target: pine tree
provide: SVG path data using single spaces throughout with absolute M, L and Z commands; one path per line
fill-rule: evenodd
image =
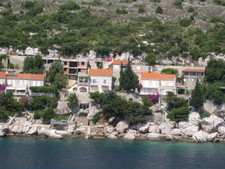
M 204 93 L 202 88 L 201 87 L 199 82 L 197 80 L 195 88 L 192 92 L 192 96 L 190 101 L 190 105 L 194 107 L 196 109 L 198 109 L 202 107 L 203 106 L 204 98 Z
M 131 67 L 130 61 L 129 59 L 128 64 L 125 70 L 121 69 L 120 76 L 120 89 L 122 89 L 126 90 L 126 92 L 136 91 L 134 90 L 137 88 L 139 81 L 138 82 L 138 77 L 133 71 Z

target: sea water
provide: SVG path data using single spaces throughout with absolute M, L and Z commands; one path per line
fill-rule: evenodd
M 27 137 L 6 137 L 4 138 L 0 138 L 0 168 L 3 169 L 225 169 L 225 144 L 221 143 L 200 143 L 202 144 L 194 143 L 174 142 L 152 141 L 130 141 L 118 140 L 96 139 L 70 138 L 65 138 L 61 140 Z

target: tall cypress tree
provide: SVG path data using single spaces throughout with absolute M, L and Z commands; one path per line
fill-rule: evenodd
M 133 71 L 131 67 L 130 61 L 129 59 L 128 64 L 125 70 L 123 70 L 123 67 L 120 73 L 120 89 L 123 89 L 127 91 L 125 92 L 131 92 L 133 89 L 133 91 L 137 88 L 139 81 L 138 82 L 138 77 Z
M 195 88 L 192 92 L 192 96 L 190 101 L 190 105 L 194 107 L 196 109 L 198 109 L 202 107 L 204 102 L 204 92 L 200 85 L 200 84 L 197 80 Z

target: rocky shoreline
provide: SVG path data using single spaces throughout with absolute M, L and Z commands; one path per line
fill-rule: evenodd
M 0 136 L 3 137 L 9 135 L 37 136 L 41 136 L 49 138 L 60 139 L 64 137 L 72 137 L 81 136 L 87 138 L 102 138 L 113 139 L 136 140 L 155 140 L 189 142 L 225 142 L 225 122 L 222 118 L 212 115 L 209 117 L 201 119 L 198 113 L 192 112 L 189 116 L 189 120 L 186 122 L 181 122 L 177 123 L 170 121 L 158 122 L 152 121 L 145 124 L 132 126 L 129 125 L 128 121 L 120 121 L 114 126 L 111 125 L 110 122 L 106 122 L 103 124 L 98 124 L 90 126 L 84 125 L 81 123 L 68 123 L 68 126 L 64 130 L 60 130 L 54 129 L 52 125 L 41 124 L 31 118 L 27 120 L 19 120 L 12 117 L 8 123 L 0 123 Z

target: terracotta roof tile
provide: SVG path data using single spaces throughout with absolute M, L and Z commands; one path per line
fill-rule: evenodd
M 20 74 L 10 73 L 6 76 L 6 73 L 4 72 L 0 72 L 0 78 L 6 78 L 7 76 L 7 79 L 24 79 L 39 80 L 44 80 L 45 77 L 44 74 L 24 74 L 18 73 Z
M 128 64 L 128 60 L 114 60 L 113 63 L 115 65 L 122 65 L 120 64 L 127 65 Z
M 173 80 L 177 77 L 174 75 L 170 74 L 166 74 L 154 73 L 150 73 L 142 72 L 141 74 L 141 78 L 144 79 L 153 79 L 168 80 Z
M 88 74 L 90 75 L 99 76 L 112 76 L 112 70 L 100 69 L 93 69 L 89 70 Z
M 205 69 L 185 69 L 182 71 L 187 72 L 205 72 Z

